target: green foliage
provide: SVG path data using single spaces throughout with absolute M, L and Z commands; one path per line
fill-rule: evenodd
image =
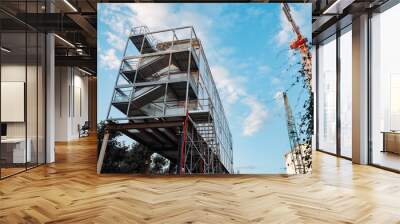
M 313 94 L 311 88 L 307 83 L 305 79 L 306 76 L 303 69 L 300 69 L 298 73 L 297 80 L 301 80 L 304 88 L 307 92 L 307 98 L 303 105 L 302 109 L 300 113 L 300 120 L 298 128 L 299 128 L 299 135 L 301 143 L 306 146 L 305 150 L 306 154 L 304 160 L 309 162 L 306 162 L 307 168 L 311 169 L 312 163 L 312 136 L 314 127 L 313 126 L 313 117 L 314 103 Z

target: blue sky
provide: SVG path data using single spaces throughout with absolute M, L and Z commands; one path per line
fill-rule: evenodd
M 104 121 L 107 111 L 127 36 L 131 27 L 146 25 L 152 30 L 162 29 L 183 26 L 193 26 L 204 46 L 206 55 L 224 106 L 233 138 L 234 164 L 235 171 L 240 170 L 240 173 L 284 173 L 284 155 L 289 149 L 289 144 L 286 126 L 285 113 L 279 93 L 295 81 L 296 73 L 299 68 L 300 56 L 288 48 L 290 43 L 295 37 L 281 10 L 281 5 L 272 3 L 248 4 L 147 4 L 139 3 L 107 4 L 98 4 L 98 119 Z M 306 38 L 311 39 L 311 4 L 290 4 L 294 17 Z M 295 114 L 300 110 L 306 95 L 300 86 L 296 86 L 290 89 L 288 95 Z

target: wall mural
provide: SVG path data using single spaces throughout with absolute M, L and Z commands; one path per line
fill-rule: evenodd
M 99 158 L 97 170 L 104 173 L 113 172 L 175 175 L 205 174 L 274 173 L 302 174 L 311 173 L 311 136 L 313 132 L 313 102 L 311 88 L 311 57 L 309 41 L 311 37 L 311 4 L 133 4 L 102 3 L 98 5 L 98 93 L 98 144 Z

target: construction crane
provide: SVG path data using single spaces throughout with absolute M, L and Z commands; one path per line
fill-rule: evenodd
M 312 75 L 311 54 L 308 45 L 307 38 L 304 37 L 301 32 L 300 29 L 295 22 L 291 14 L 290 6 L 286 3 L 282 3 L 282 9 L 285 15 L 292 27 L 293 32 L 297 35 L 297 39 L 291 42 L 290 47 L 291 49 L 298 50 L 300 51 L 302 61 L 302 65 L 305 77 L 304 76 L 306 83 L 307 87 L 311 92 L 311 79 Z
M 284 104 L 286 115 L 288 133 L 290 145 L 291 150 L 288 156 L 290 156 L 292 164 L 294 167 L 295 174 L 303 174 L 307 173 L 307 172 L 304 159 L 305 157 L 303 154 L 302 146 L 299 142 L 299 138 L 296 126 L 290 105 L 288 99 L 287 94 L 288 93 L 284 92 L 282 94 L 284 102 Z

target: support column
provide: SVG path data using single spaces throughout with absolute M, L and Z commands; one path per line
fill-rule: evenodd
M 104 135 L 104 136 L 101 147 L 100 152 L 98 157 L 97 166 L 97 174 L 101 174 L 101 172 L 102 168 L 107 147 L 110 134 L 107 130 Z
M 316 142 L 316 135 L 317 131 L 316 129 L 318 124 L 317 123 L 316 116 L 317 118 L 317 104 L 316 106 L 317 101 L 316 97 L 317 87 L 317 70 L 316 72 L 317 66 L 317 60 L 316 62 L 317 54 L 317 47 L 318 46 L 314 45 L 312 47 L 311 53 L 312 51 L 312 77 L 311 81 L 312 85 L 313 105 L 313 125 L 312 144 L 312 150 L 316 150 L 317 147 Z
M 55 136 L 55 42 L 53 33 L 47 33 L 46 36 L 46 81 L 46 126 L 46 163 L 50 163 L 55 162 L 55 146 L 54 142 Z M 46 1 L 46 12 L 54 12 L 54 5 L 50 1 Z
M 54 34 L 47 34 L 46 37 L 46 163 L 50 163 L 55 162 L 55 147 L 54 143 L 55 129 L 55 63 L 54 50 L 55 46 L 54 41 Z
M 95 77 L 89 77 L 88 84 L 88 115 L 90 127 L 90 132 L 95 133 L 96 133 L 97 129 L 97 78 Z
M 183 132 L 184 132 L 183 128 L 181 128 L 181 132 L 178 137 L 178 141 L 177 158 L 177 174 L 181 174 L 182 164 L 181 165 L 182 153 L 182 148 L 184 139 L 183 134 L 184 136 Z
M 352 91 L 353 98 L 352 101 L 352 162 L 359 164 L 368 164 L 368 29 L 368 14 L 364 14 L 353 19 L 352 30 Z

